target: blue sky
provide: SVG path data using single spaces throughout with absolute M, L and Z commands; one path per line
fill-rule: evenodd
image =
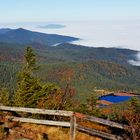
M 104 20 L 134 20 L 140 20 L 140 0 L 0 0 L 0 22 L 37 22 L 58 21 L 62 21 L 71 20 L 69 21 L 76 20 L 99 20 L 97 19 Z

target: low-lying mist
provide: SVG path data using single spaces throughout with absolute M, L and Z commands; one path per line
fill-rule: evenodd
M 129 62 L 131 65 L 140 66 L 140 51 L 135 57 L 137 58 L 134 60 L 129 60 Z
M 120 46 L 122 48 L 127 48 L 140 51 L 140 46 L 139 48 L 140 42 L 139 38 L 140 34 L 140 21 L 130 21 L 108 20 L 88 20 L 86 21 L 62 21 L 42 22 L 22 23 L 12 23 L 6 24 L 0 23 L 0 27 L 3 28 L 3 27 L 10 28 L 17 28 L 21 27 L 30 30 L 42 32 L 47 33 L 65 35 L 76 37 L 82 39 L 75 42 L 74 41 L 75 44 L 89 46 L 94 47 L 116 47 Z M 40 26 L 43 27 L 47 27 L 45 26 L 49 24 L 54 25 L 65 25 L 65 28 L 54 29 L 46 28 L 40 28 Z

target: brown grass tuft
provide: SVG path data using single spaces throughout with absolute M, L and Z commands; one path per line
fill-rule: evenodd
M 69 130 L 71 129 L 67 128 L 55 127 L 50 126 L 40 125 L 33 124 L 23 123 L 21 127 L 24 129 L 26 129 L 36 131 L 42 133 L 48 134 L 48 139 L 51 140 L 69 140 Z M 76 134 L 76 139 L 74 140 L 101 140 L 103 139 L 94 136 L 90 136 L 90 135 L 77 131 Z

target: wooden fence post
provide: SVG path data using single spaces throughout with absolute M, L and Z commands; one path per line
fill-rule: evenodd
M 74 140 L 75 139 L 76 131 L 76 118 L 74 114 L 74 112 L 70 119 L 70 140 Z

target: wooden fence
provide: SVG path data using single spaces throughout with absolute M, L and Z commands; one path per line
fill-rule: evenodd
M 0 106 L 0 110 L 3 111 L 18 112 L 22 112 L 36 114 L 52 115 L 59 116 L 63 116 L 71 118 L 69 122 L 60 121 L 44 120 L 38 119 L 26 118 L 10 116 L 8 119 L 9 119 L 12 121 L 24 122 L 31 123 L 42 124 L 46 125 L 59 126 L 66 127 L 70 127 L 70 140 L 74 140 L 75 138 L 76 133 L 76 129 L 92 135 L 94 135 L 107 139 L 114 140 L 118 140 L 122 139 L 122 138 L 116 135 L 111 134 L 97 130 L 86 127 L 79 124 L 78 123 L 76 120 L 77 119 L 79 119 L 96 123 L 120 129 L 124 129 L 124 126 L 118 123 L 117 123 L 110 121 L 95 117 L 86 115 L 80 113 L 76 113 L 71 111 L 53 110 L 40 109 L 32 108 L 13 107 L 4 106 Z

